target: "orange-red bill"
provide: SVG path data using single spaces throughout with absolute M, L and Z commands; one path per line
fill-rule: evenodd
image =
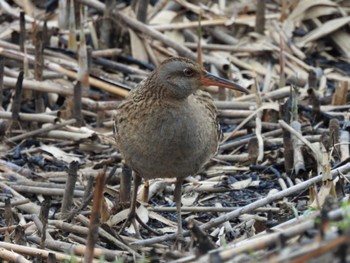
M 202 85 L 205 86 L 218 86 L 231 89 L 234 90 L 240 91 L 244 93 L 249 94 L 249 91 L 241 86 L 233 82 L 217 76 L 211 74 L 207 72 L 205 72 L 205 73 L 201 78 L 200 80 Z

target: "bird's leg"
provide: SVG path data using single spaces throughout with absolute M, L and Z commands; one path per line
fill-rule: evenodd
M 131 178 L 132 180 L 132 170 L 125 164 L 123 164 L 121 177 L 120 178 L 120 196 L 119 201 L 120 199 L 120 204 L 123 209 L 131 205 L 130 200 Z
M 135 220 L 136 212 L 137 194 L 138 187 L 140 186 L 142 178 L 136 173 L 134 173 L 134 177 L 133 190 L 131 202 L 130 209 L 127 220 L 124 223 L 120 231 L 118 232 L 120 233 L 124 230 L 127 224 L 131 221 L 135 228 L 136 234 L 139 235 L 139 233 Z
M 183 178 L 177 178 L 176 185 L 175 183 L 174 199 L 176 203 L 177 213 L 177 221 L 178 227 L 177 238 L 179 241 L 184 239 L 183 238 L 182 220 L 181 213 L 181 204 L 182 192 L 182 188 Z
M 140 186 L 142 178 L 136 173 L 135 172 L 134 177 L 133 191 L 131 203 L 129 216 L 135 217 L 136 212 L 137 196 L 138 187 Z

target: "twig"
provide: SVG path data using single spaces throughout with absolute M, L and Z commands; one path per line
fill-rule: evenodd
M 251 47 L 243 46 L 237 46 L 218 44 L 204 44 L 203 42 L 202 47 L 203 50 L 214 51 L 227 51 L 241 53 L 239 52 L 244 52 L 256 54 L 268 52 L 270 52 L 274 50 L 270 47 L 266 46 L 261 47 L 261 46 L 256 47 L 252 46 Z M 189 48 L 195 50 L 196 50 L 197 46 L 197 44 L 193 43 L 185 42 L 184 45 Z
M 88 249 L 86 246 L 77 244 L 73 244 L 70 242 L 64 242 L 56 240 L 48 240 L 45 242 L 45 246 L 50 249 L 57 251 L 67 252 L 68 251 L 72 253 L 74 253 L 74 255 L 83 256 L 85 255 Z M 91 261 L 93 262 L 97 261 L 98 258 L 104 257 L 104 259 L 110 261 L 114 262 L 117 258 L 121 257 L 127 254 L 123 251 L 117 250 L 113 250 L 101 248 L 96 248 L 93 254 L 93 257 L 97 259 Z M 39 238 L 34 236 L 27 237 L 30 242 L 38 243 L 40 242 Z M 85 261 L 80 261 L 83 262 Z
M 63 189 L 50 189 L 43 187 L 36 187 L 17 185 L 12 185 L 12 188 L 17 191 L 23 193 L 42 194 L 42 195 L 51 196 L 63 196 L 65 192 L 65 190 Z M 75 190 L 74 192 L 74 196 L 77 197 L 82 197 L 84 194 L 84 192 L 79 190 Z
M 58 122 L 59 118 L 56 116 L 46 114 L 38 113 L 19 113 L 19 120 L 22 121 L 27 121 L 32 122 L 34 121 L 46 123 L 54 123 Z M 4 112 L 0 111 L 0 118 L 5 119 L 11 119 L 12 117 L 12 113 L 10 112 Z
M 64 127 L 68 125 L 71 125 L 75 123 L 77 121 L 74 119 L 70 119 L 72 120 L 68 120 L 61 123 L 56 124 L 52 124 L 42 128 L 29 132 L 16 136 L 9 138 L 7 141 L 12 143 L 16 141 L 21 140 L 44 133 Z
M 241 208 L 239 207 L 183 207 L 180 209 L 184 212 L 192 212 L 196 213 L 201 212 L 210 212 L 214 213 L 221 212 L 229 212 Z M 159 212 L 176 212 L 176 207 L 148 207 L 147 209 L 150 211 Z M 276 212 L 280 211 L 280 208 L 274 207 L 260 207 L 253 211 L 257 212 L 267 212 L 269 211 Z

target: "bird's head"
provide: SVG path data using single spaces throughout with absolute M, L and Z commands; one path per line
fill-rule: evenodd
M 183 99 L 194 93 L 198 89 L 203 86 L 218 86 L 235 90 L 248 94 L 248 90 L 233 82 L 211 74 L 198 64 L 186 58 L 175 57 L 164 60 L 156 70 L 157 86 L 162 87 L 164 95 L 179 99 Z

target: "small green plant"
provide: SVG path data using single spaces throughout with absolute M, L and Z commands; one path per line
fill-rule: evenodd
M 77 261 L 75 257 L 73 256 L 71 256 L 71 258 L 69 260 L 67 259 L 64 260 L 64 263 L 77 263 Z
M 349 230 L 350 228 L 350 204 L 346 201 L 345 201 L 341 203 L 341 207 L 344 212 L 344 216 L 342 220 L 337 222 L 332 222 L 332 225 L 337 226 L 340 230 L 345 231 Z

